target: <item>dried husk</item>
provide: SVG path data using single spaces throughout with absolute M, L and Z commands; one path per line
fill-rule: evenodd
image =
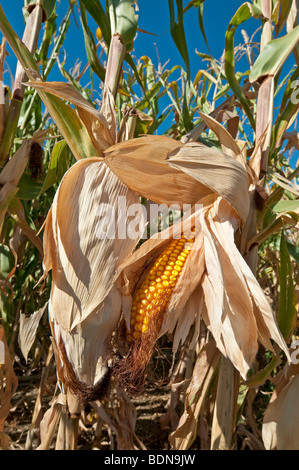
M 59 357 L 57 357 L 59 378 L 71 388 L 80 387 L 80 382 L 89 387 L 94 386 L 107 372 L 107 359 L 110 353 L 107 343 L 118 322 L 121 311 L 121 294 L 117 288 L 116 269 L 135 247 L 138 240 L 127 236 L 123 238 L 116 237 L 100 239 L 100 220 L 105 216 L 107 203 L 114 210 L 114 214 L 108 213 L 108 221 L 122 217 L 129 205 L 139 203 L 139 198 L 125 186 L 118 179 L 102 161 L 95 158 L 80 160 L 66 173 L 55 196 L 52 207 L 47 219 L 44 237 L 44 265 L 45 275 L 52 268 L 52 286 L 49 304 L 49 318 Z M 127 228 L 130 220 L 123 218 L 121 229 Z M 119 206 L 119 197 L 125 197 L 125 206 Z M 144 228 L 144 221 L 141 221 L 141 234 Z
M 235 159 L 241 163 L 245 168 L 246 164 L 246 160 L 243 155 L 240 148 L 235 140 L 228 130 L 215 119 L 212 117 L 204 113 L 200 112 L 200 116 L 210 129 L 215 133 L 219 140 L 223 153 Z M 233 116 L 238 119 L 237 115 Z
M 192 373 L 192 377 L 186 393 L 185 404 L 185 411 L 181 416 L 177 428 L 169 435 L 169 441 L 173 449 L 178 450 L 185 450 L 189 449 L 196 437 L 199 416 L 202 410 L 205 398 L 208 392 L 212 378 L 214 376 L 220 360 L 220 355 L 219 351 L 216 347 L 215 341 L 212 338 L 199 353 Z
M 201 316 L 214 337 L 217 346 L 224 356 L 229 359 L 245 379 L 258 350 L 258 342 L 273 351 L 270 339 L 275 341 L 289 358 L 288 348 L 277 326 L 275 318 L 267 299 L 252 272 L 235 244 L 234 235 L 240 227 L 240 219 L 230 205 L 219 196 L 216 200 L 206 198 L 206 204 L 189 218 L 194 222 L 199 216 L 201 230 L 197 236 L 194 246 L 187 259 L 178 282 L 173 291 L 164 315 L 164 319 L 158 336 L 167 333 L 173 333 L 173 347 L 174 351 L 184 342 L 191 327 L 195 322 L 194 344 L 199 332 L 199 320 Z M 152 263 L 159 255 L 167 243 L 181 231 L 183 222 L 179 222 L 166 230 L 169 238 L 162 232 L 157 234 L 147 241 L 121 266 L 124 285 L 122 289 L 123 313 L 128 326 L 134 291 L 142 281 Z
M 202 221 L 204 236 L 206 271 L 202 284 L 205 300 L 204 318 L 216 341 L 217 345 L 223 354 L 230 359 L 244 379 L 257 352 L 258 341 L 266 347 L 273 351 L 270 339 L 274 340 L 285 353 L 289 360 L 289 354 L 287 346 L 278 328 L 274 314 L 268 301 L 260 285 L 235 244 L 234 233 L 238 229 L 239 221 L 238 217 L 226 202 L 219 198 L 212 209 Z
M 298 400 L 299 382 L 299 368 L 297 362 L 296 364 L 286 365 L 282 371 L 277 375 L 276 385 L 269 404 L 264 415 L 262 429 L 262 437 L 266 450 L 299 450 L 299 443 L 298 422 L 299 414 Z
M 18 380 L 16 376 L 13 368 L 13 364 L 10 353 L 5 336 L 4 326 L 0 325 L 0 335 L 1 347 L 4 346 L 4 358 L 1 355 L 0 372 L 0 449 L 3 450 L 8 448 L 10 444 L 10 440 L 8 436 L 4 431 L 4 427 L 5 421 L 10 411 L 11 407 L 11 400 L 16 390 L 18 384 Z M 3 359 L 4 359 L 4 363 L 2 363 Z
M 33 344 L 36 337 L 36 332 L 40 322 L 42 316 L 47 307 L 47 302 L 42 308 L 36 311 L 29 316 L 25 316 L 27 315 L 23 313 L 20 313 L 19 337 L 18 339 L 20 348 L 24 357 L 27 363 L 28 354 Z
M 138 194 L 157 203 L 170 205 L 177 204 L 181 206 L 184 204 L 194 204 L 204 197 L 212 193 L 210 188 L 200 183 L 193 178 L 174 168 L 172 168 L 167 164 L 166 159 L 169 153 L 182 147 L 184 145 L 171 138 L 164 136 L 159 136 L 150 135 L 119 143 L 106 150 L 105 155 L 105 162 L 114 173 L 129 187 Z
M 9 204 L 18 191 L 18 187 L 17 186 L 22 175 L 25 169 L 28 162 L 31 142 L 29 139 L 25 139 L 20 147 L 17 151 L 11 158 L 0 173 L 0 228 L 2 223 Z
M 249 187 L 249 182 L 246 170 L 243 165 L 234 158 L 227 155 L 214 148 L 210 148 L 198 143 L 193 142 L 187 144 L 168 156 L 167 161 L 168 165 L 181 171 L 192 177 L 202 184 L 211 189 L 212 192 L 220 196 L 234 208 L 244 224 L 246 222 L 250 207 L 250 200 L 248 191 Z

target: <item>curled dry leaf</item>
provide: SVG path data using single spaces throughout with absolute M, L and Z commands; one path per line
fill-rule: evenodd
M 222 148 L 223 153 L 235 159 L 240 162 L 244 166 L 246 166 L 246 161 L 242 153 L 240 148 L 235 140 L 228 130 L 215 119 L 212 117 L 201 112 L 199 114 L 208 127 L 215 133 L 218 138 Z
M 97 151 L 97 156 L 102 156 L 103 151 L 116 142 L 116 123 L 114 98 L 107 87 L 105 87 L 104 92 L 105 95 L 103 99 L 102 109 L 99 111 L 92 105 L 69 83 L 55 82 L 30 81 L 28 85 L 33 87 L 37 90 L 48 93 L 65 100 L 71 103 L 77 107 L 78 114 L 86 129 L 91 139 L 93 144 Z
M 4 219 L 5 214 L 10 203 L 18 191 L 18 187 L 17 186 L 22 175 L 25 169 L 28 162 L 31 142 L 26 138 L 18 150 L 11 158 L 0 173 L 0 227 Z
M 262 437 L 266 450 L 299 450 L 299 444 L 298 421 L 299 415 L 298 398 L 299 384 L 299 371 L 298 364 L 287 365 L 280 373 L 276 382 L 276 386 L 264 416 L 262 428 Z
M 111 147 L 105 152 L 105 162 L 114 173 L 129 187 L 138 194 L 157 203 L 170 205 L 177 204 L 181 206 L 184 204 L 194 204 L 200 199 L 211 193 L 210 189 L 199 183 L 193 178 L 174 168 L 171 168 L 167 163 L 166 159 L 169 153 L 182 147 L 181 143 L 171 138 L 164 136 L 156 136 L 148 135 L 148 136 L 137 138 L 122 142 Z
M 205 314 L 206 318 L 206 324 L 213 334 L 217 345 L 224 355 L 229 358 L 241 374 L 245 378 L 257 351 L 257 340 L 267 348 L 273 351 L 270 338 L 276 342 L 289 358 L 288 348 L 279 330 L 271 307 L 260 285 L 235 244 L 234 235 L 239 222 L 229 205 L 219 198 L 203 223 L 205 250 L 206 272 L 203 283 L 203 288 L 206 306 Z
M 243 222 L 246 221 L 249 211 L 250 205 L 249 190 L 249 183 L 247 173 L 243 166 L 235 159 L 226 155 L 214 148 L 210 148 L 198 143 L 193 142 L 181 147 L 168 156 L 167 161 L 168 165 L 181 171 L 193 178 L 206 187 L 210 188 L 212 192 L 220 196 L 230 204 L 236 211 Z
M 23 355 L 27 363 L 28 354 L 33 344 L 36 337 L 36 332 L 39 325 L 41 319 L 47 307 L 47 302 L 46 305 L 29 316 L 27 318 L 26 314 L 20 313 L 19 340 L 19 344 Z
M 220 355 L 219 351 L 216 347 L 215 341 L 211 339 L 202 350 L 199 354 L 195 363 L 190 383 L 186 392 L 185 405 L 185 410 L 181 417 L 178 425 L 175 431 L 170 435 L 169 440 L 172 448 L 176 450 L 184 450 L 189 449 L 196 437 L 197 428 L 199 416 L 202 410 L 204 400 L 209 389 L 210 384 L 220 360 Z
M 182 221 L 174 225 L 166 233 L 162 232 L 152 237 L 130 256 L 121 267 L 126 289 L 123 289 L 123 311 L 128 330 L 131 318 L 136 316 L 135 308 L 143 321 L 141 311 L 149 318 L 149 328 L 142 327 L 143 332 L 130 345 L 130 349 L 119 370 L 119 377 L 129 389 L 133 383 L 132 392 L 142 384 L 141 377 L 145 370 L 145 364 L 150 358 L 154 342 L 164 333 L 174 333 L 173 345 L 176 349 L 185 339 L 192 324 L 195 324 L 194 341 L 199 335 L 199 320 L 201 316 L 215 339 L 218 349 L 229 358 L 244 379 L 256 355 L 259 342 L 272 351 L 271 338 L 276 342 L 289 358 L 288 348 L 277 326 L 275 318 L 266 297 L 249 267 L 236 246 L 234 236 L 241 222 L 235 211 L 223 198 L 219 197 L 195 212 L 190 218 L 191 226 L 199 219 L 200 228 L 195 236 L 192 249 L 181 265 L 181 272 L 175 283 L 167 271 L 171 265 L 170 260 L 175 260 L 177 255 L 171 257 L 170 243 L 182 235 Z M 157 301 L 152 299 L 151 289 L 142 290 L 144 285 L 154 286 L 156 282 L 161 282 L 162 299 L 159 297 L 160 306 L 154 316 L 152 312 Z M 159 275 L 159 280 L 150 282 L 154 269 L 161 262 L 163 276 Z M 167 246 L 169 246 L 169 257 L 163 265 L 163 259 L 167 254 Z M 185 252 L 188 244 L 186 238 L 178 241 L 185 245 Z M 167 302 L 162 303 L 163 295 L 167 298 Z M 167 278 L 164 285 L 161 281 Z M 139 296 L 140 300 L 133 302 Z M 180 268 L 175 265 L 175 270 Z
M 109 339 L 116 327 L 121 313 L 121 294 L 117 288 L 118 282 L 116 273 L 117 267 L 134 249 L 144 229 L 144 219 L 140 219 L 140 230 L 136 234 L 130 224 L 132 218 L 126 218 L 129 206 L 139 203 L 139 198 L 122 183 L 118 179 L 104 163 L 97 158 L 80 160 L 65 175 L 57 192 L 45 226 L 44 243 L 44 264 L 45 274 L 52 268 L 52 286 L 49 304 L 49 317 L 56 346 L 60 356 L 56 358 L 63 376 L 58 377 L 78 394 L 84 395 L 87 389 L 90 396 L 94 391 L 92 387 L 101 380 L 107 371 L 107 361 L 111 352 L 108 345 Z
M 1 348 L 0 377 L 0 444 L 4 446 L 9 445 L 9 439 L 4 432 L 4 427 L 5 421 L 9 413 L 11 406 L 11 400 L 16 390 L 18 383 L 17 377 L 14 372 L 13 365 L 10 352 L 7 344 L 5 336 L 4 327 L 0 324 L 0 344 Z

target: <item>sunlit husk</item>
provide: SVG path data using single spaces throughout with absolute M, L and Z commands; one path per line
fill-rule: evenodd
M 234 235 L 240 223 L 236 214 L 226 202 L 219 198 L 212 209 L 202 221 L 204 236 L 206 272 L 202 284 L 205 300 L 204 318 L 216 341 L 217 345 L 224 355 L 229 358 L 245 379 L 258 349 L 258 341 L 266 347 L 273 351 L 270 339 L 274 340 L 289 357 L 288 348 L 277 326 L 275 318 L 270 305 L 261 287 L 235 244 Z
M 297 363 L 286 365 L 277 377 L 276 386 L 263 418 L 262 435 L 263 440 L 266 450 L 299 450 L 299 434 L 298 430 L 299 408 L 298 404 L 299 382 L 299 368 Z
M 264 293 L 237 247 L 234 238 L 235 233 L 240 227 L 241 221 L 230 205 L 219 197 L 211 204 L 205 206 L 194 214 L 199 217 L 201 231 L 198 235 L 192 251 L 188 257 L 178 282 L 173 291 L 165 312 L 163 322 L 159 334 L 174 333 L 174 351 L 183 343 L 192 325 L 195 324 L 193 341 L 197 338 L 199 331 L 199 320 L 201 316 L 215 339 L 218 349 L 229 359 L 245 379 L 255 357 L 260 343 L 272 351 L 271 339 L 277 343 L 289 358 L 288 349 L 276 323 L 274 315 Z M 164 232 L 156 235 L 142 245 L 124 264 L 123 273 L 125 286 L 123 290 L 123 311 L 128 325 L 135 286 L 142 280 L 152 260 L 157 259 L 162 249 L 168 241 L 164 237 Z M 168 232 L 170 240 L 181 227 L 182 222 L 174 225 Z
M 220 355 L 219 351 L 216 347 L 215 341 L 212 338 L 201 351 L 198 355 L 193 369 L 190 383 L 186 391 L 185 402 L 185 411 L 181 416 L 178 424 L 175 430 L 169 435 L 169 441 L 173 449 L 180 450 L 184 450 L 189 449 L 196 437 L 198 426 L 198 422 L 199 416 L 202 410 L 205 398 L 209 390 L 211 380 L 217 369 L 220 359 Z
M 211 189 L 183 172 L 169 166 L 166 161 L 167 156 L 172 152 L 182 147 L 181 143 L 169 137 L 148 135 L 148 136 L 137 138 L 122 142 L 111 147 L 105 152 L 105 162 L 114 173 L 129 187 L 137 193 L 157 203 L 170 205 L 177 204 L 181 206 L 184 204 L 194 204 L 204 197 L 212 193 Z
M 150 239 L 146 241 L 131 255 L 124 262 L 119 268 L 122 276 L 124 285 L 122 289 L 123 305 L 123 311 L 127 326 L 129 324 L 132 296 L 136 288 L 142 281 L 151 265 L 173 238 L 177 239 L 187 228 L 198 224 L 201 213 L 207 211 L 212 205 L 215 199 L 215 196 L 209 196 L 202 201 L 203 203 L 199 209 L 191 211 L 192 214 L 161 232 L 156 233 Z M 174 289 L 166 311 L 164 320 L 159 335 L 173 331 L 176 324 L 179 320 L 187 302 L 194 290 L 200 282 L 203 272 L 203 238 L 200 231 L 196 238 L 181 275 Z
M 67 357 L 78 379 L 90 386 L 96 384 L 108 367 L 106 361 L 109 354 L 108 339 L 116 327 L 121 311 L 121 295 L 116 282 L 116 269 L 134 248 L 138 240 L 127 236 L 120 239 L 117 235 L 101 239 L 101 222 L 104 217 L 108 223 L 123 215 L 129 205 L 139 203 L 139 198 L 119 181 L 104 163 L 95 158 L 82 160 L 73 166 L 65 175 L 56 194 L 45 228 L 44 244 L 45 250 L 44 267 L 46 272 L 52 268 L 52 287 L 49 308 L 50 321 L 55 342 L 64 359 L 62 345 L 64 345 Z M 118 198 L 124 196 L 125 205 L 120 207 Z M 127 228 L 128 220 L 123 220 L 121 228 Z M 107 203 L 114 212 L 107 212 Z M 65 363 L 60 367 L 67 369 Z
M 248 190 L 249 186 L 249 182 L 246 170 L 242 164 L 234 158 L 226 155 L 217 149 L 207 147 L 199 143 L 193 142 L 183 146 L 168 156 L 167 161 L 168 165 L 181 171 L 193 178 L 206 187 L 211 189 L 212 192 L 220 196 L 234 208 L 242 222 L 245 223 L 250 209 L 250 200 Z

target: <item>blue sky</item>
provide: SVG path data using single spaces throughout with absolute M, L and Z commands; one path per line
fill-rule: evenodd
M 156 68 L 158 64 L 158 55 L 162 66 L 167 62 L 168 69 L 175 65 L 185 65 L 170 35 L 170 25 L 168 0 L 139 0 L 139 28 L 154 34 L 152 35 L 139 32 L 135 40 L 132 55 L 138 58 L 144 55 L 149 56 Z M 213 57 L 219 60 L 224 50 L 225 33 L 231 19 L 237 10 L 244 2 L 240 0 L 206 0 L 204 4 L 204 25 L 208 43 Z M 198 70 L 207 66 L 195 52 L 209 53 L 199 27 L 197 9 L 192 8 L 187 11 L 184 18 L 186 37 L 189 52 L 191 67 L 191 78 L 194 79 Z M 83 35 L 77 10 L 75 9 L 76 22 L 72 19 L 64 44 L 64 52 L 66 59 L 64 67 L 69 72 L 78 60 L 82 61 L 82 68 L 87 62 Z M 24 30 L 24 21 L 22 11 L 23 0 L 0 0 L 1 5 L 13 28 L 21 38 Z M 235 35 L 235 46 L 243 43 L 242 29 L 246 30 L 249 37 L 262 25 L 259 20 L 250 19 L 238 28 Z M 58 26 L 69 6 L 68 0 L 58 0 Z M 15 72 L 16 60 L 9 47 L 10 56 L 7 61 L 13 76 Z M 48 79 L 65 81 L 56 66 Z M 248 70 L 248 63 L 245 55 L 237 64 L 237 70 Z M 11 86 L 11 79 L 8 71 L 6 71 L 4 77 L 5 84 Z M 89 16 L 89 28 L 95 33 L 96 25 Z M 290 57 L 290 61 L 285 66 L 286 73 L 294 62 L 293 57 Z M 85 85 L 91 78 L 88 72 L 84 77 L 85 83 L 81 83 Z M 259 42 L 259 32 L 255 35 L 255 40 Z M 184 6 L 188 4 L 190 0 L 184 0 Z M 159 128 L 159 133 L 164 132 L 163 128 Z
M 168 0 L 139 0 L 139 27 L 156 35 L 155 36 L 139 32 L 134 44 L 134 53 L 137 57 L 148 55 L 156 66 L 158 62 L 157 51 L 162 65 L 168 61 L 168 67 L 178 64 L 183 65 L 183 61 L 174 44 L 169 31 L 169 17 Z M 212 54 L 216 58 L 220 58 L 224 48 L 225 32 L 231 18 L 243 1 L 237 0 L 224 1 L 220 0 L 206 0 L 204 7 L 204 23 L 208 41 Z M 209 52 L 199 28 L 197 9 L 191 8 L 185 15 L 185 28 L 190 55 L 191 69 L 193 79 L 202 64 L 200 57 L 196 54 L 195 50 L 205 53 Z M 73 18 L 64 44 L 67 61 L 64 67 L 68 70 L 72 69 L 77 59 L 81 59 L 84 66 L 86 62 L 83 34 L 80 28 L 76 26 Z M 21 8 L 23 0 L 0 0 L 1 5 L 14 30 L 22 37 L 24 26 L 24 21 Z M 58 9 L 59 17 L 62 18 L 68 7 L 68 0 L 60 0 Z M 249 22 L 245 26 L 248 31 L 249 35 L 259 26 L 259 22 Z M 15 59 L 13 55 L 7 60 L 13 74 L 15 69 Z M 242 42 L 241 29 L 236 33 L 236 43 Z M 95 32 L 96 26 L 89 17 L 90 29 Z M 80 25 L 77 11 L 75 11 L 76 22 Z M 188 5 L 190 0 L 186 0 L 183 5 Z

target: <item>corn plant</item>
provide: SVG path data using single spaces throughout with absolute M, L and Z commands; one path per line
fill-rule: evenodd
M 97 436 L 101 435 L 104 424 L 109 430 L 111 448 L 135 450 L 147 448 L 136 431 L 135 397 L 144 392 L 155 351 L 167 337 L 172 347 L 168 402 L 160 426 L 170 430 L 168 438 L 170 449 L 298 449 L 296 390 L 298 385 L 298 366 L 296 361 L 298 252 L 298 207 L 297 166 L 289 159 L 298 148 L 296 86 L 298 74 L 298 12 L 296 0 L 286 2 L 262 0 L 241 4 L 227 27 L 223 57 L 217 60 L 210 55 L 202 56 L 208 65 L 192 76 L 184 23 L 185 13 L 192 8 L 197 11 L 204 40 L 203 2 L 169 1 L 169 22 L 172 38 L 186 66 L 155 69 L 150 57 L 133 58 L 132 50 L 139 22 L 137 5 L 125 0 L 109 0 L 104 7 L 99 0 L 78 0 L 77 5 L 90 69 L 101 82 L 101 101 L 99 107 L 76 78 L 61 68 L 65 82 L 47 81 L 51 61 L 45 61 L 49 44 L 49 33 L 55 21 L 55 2 L 29 3 L 26 29 L 34 21 L 37 35 L 42 21 L 46 20 L 45 37 L 34 56 L 34 47 L 17 37 L 0 6 L 0 28 L 4 37 L 1 58 L 5 62 L 5 40 L 9 43 L 18 60 L 17 76 L 22 87 L 11 94 L 9 112 L 2 122 L 1 161 L 1 220 L 5 256 L 15 256 L 15 264 L 3 280 L 3 314 L 8 336 L 16 329 L 17 320 L 8 321 L 14 294 L 20 297 L 15 314 L 20 315 L 19 345 L 26 359 L 45 309 L 48 313 L 51 342 L 44 342 L 45 366 L 25 448 L 32 448 L 36 436 L 38 449 L 77 449 L 79 428 L 90 405 Z M 31 160 L 30 192 L 25 191 L 29 156 L 47 141 L 48 171 L 34 179 Z M 253 44 L 244 32 L 245 45 L 235 46 L 235 30 L 253 18 L 261 29 L 258 41 Z M 55 360 L 57 385 L 49 407 L 42 417 L 40 408 L 53 356 Z M 11 363 L 4 370 L 9 386 L 1 402 L 3 426 L 16 385 Z M 18 272 L 15 244 L 20 232 L 29 239 L 22 262 L 23 274 Z M 166 218 L 160 213 L 153 232 L 145 217 L 156 204 L 173 210 Z M 28 308 L 25 289 L 39 283 L 38 305 Z M 74 1 L 52 48 L 56 51 L 61 46 Z M 248 57 L 248 71 L 237 71 L 239 51 Z M 174 120 L 164 135 L 159 135 L 159 128 L 172 113 Z M 29 220 L 35 212 L 43 215 L 36 226 Z M 284 65 L 293 57 L 296 65 L 285 73 Z M 166 111 L 161 114 L 161 100 L 169 99 Z M 96 35 L 90 30 L 90 16 L 97 26 Z M 266 387 L 271 400 L 261 400 Z M 38 58 L 45 59 L 42 73 L 38 64 Z M 46 118 L 41 119 L 41 102 L 46 110 Z M 3 433 L 2 447 L 11 445 Z M 23 83 L 26 75 L 29 80 L 26 93 Z M 31 259 L 31 276 L 25 271 Z M 12 230 L 16 231 L 12 242 L 8 242 Z M 21 310 L 32 315 L 24 319 Z M 180 79 L 173 79 L 179 68 Z M 28 101 L 23 110 L 20 101 Z

